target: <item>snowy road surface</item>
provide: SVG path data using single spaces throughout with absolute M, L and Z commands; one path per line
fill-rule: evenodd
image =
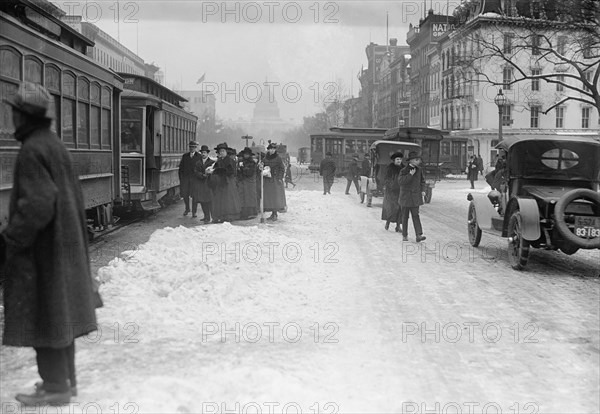
M 422 219 L 427 239 L 423 244 L 414 244 L 414 230 L 410 224 L 410 242 L 402 242 L 400 234 L 382 229 L 380 199 L 375 199 L 373 209 L 359 203 L 356 195 L 343 195 L 344 180 L 334 185 L 332 196 L 322 196 L 319 183 L 303 176 L 297 189 L 287 192 L 289 210 L 274 224 L 261 225 L 255 222 L 199 226 L 180 216 L 179 205 L 169 211 L 171 226 L 157 229 L 146 243 L 134 246 L 98 271 L 105 307 L 99 310 L 100 331 L 76 342 L 80 393 L 71 406 L 47 412 L 210 412 L 304 412 L 593 413 L 599 411 L 600 368 L 598 252 L 580 252 L 570 257 L 560 253 L 533 250 L 528 272 L 514 272 L 507 263 L 504 240 L 484 234 L 481 249 L 468 246 L 465 226 L 467 181 L 445 181 L 435 188 L 432 204 L 422 207 Z M 12 395 L 30 387 L 38 377 L 32 350 L 2 347 L 0 394 L 3 412 L 19 412 Z M 128 240 L 126 231 L 114 236 L 117 244 Z

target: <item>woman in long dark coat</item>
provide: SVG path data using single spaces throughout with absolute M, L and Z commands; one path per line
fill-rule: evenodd
M 419 206 L 423 205 L 423 198 L 426 193 L 426 184 L 423 171 L 421 164 L 422 161 L 420 155 L 412 150 L 409 154 L 406 167 L 402 169 L 398 178 L 400 189 L 399 203 L 401 207 L 403 241 L 408 241 L 408 220 L 409 214 L 411 215 L 416 235 L 416 242 L 420 242 L 426 239 L 423 233 L 419 212 Z
M 471 189 L 474 189 L 474 181 L 477 181 L 479 172 L 479 166 L 478 159 L 473 155 L 472 155 L 467 165 L 467 177 L 471 184 Z
M 238 180 L 238 188 L 240 196 L 241 209 L 240 218 L 242 220 L 258 216 L 257 199 L 257 177 L 258 165 L 252 158 L 252 151 L 249 147 L 245 147 L 238 155 L 238 172 L 237 176 Z
M 264 211 L 271 211 L 272 213 L 268 220 L 276 221 L 278 217 L 277 212 L 284 209 L 286 206 L 285 192 L 283 179 L 285 174 L 285 167 L 283 161 L 276 151 L 276 144 L 270 143 L 267 148 L 267 153 L 262 163 L 261 169 L 264 170 L 264 167 L 269 167 L 270 171 L 270 176 L 263 176 L 264 187 L 263 191 L 264 195 Z
M 211 221 L 211 214 L 213 197 L 212 190 L 209 185 L 209 174 L 205 173 L 207 168 L 214 164 L 214 161 L 208 157 L 210 150 L 206 145 L 202 145 L 200 152 L 201 158 L 200 160 L 196 162 L 194 169 L 194 179 L 195 183 L 193 187 L 192 197 L 194 205 L 200 202 L 204 215 L 203 220 L 206 225 Z M 196 211 L 194 208 L 193 213 L 193 217 L 196 217 Z
M 213 183 L 213 208 L 212 213 L 213 219 L 213 223 L 221 223 L 238 219 L 241 207 L 237 188 L 237 184 L 235 180 L 236 168 L 235 160 L 228 156 L 227 151 L 228 147 L 226 143 L 222 143 L 217 145 L 215 149 L 219 158 L 212 167 L 213 167 L 210 179 Z M 210 173 L 211 169 L 206 170 Z
M 385 228 L 387 231 L 391 222 L 396 223 L 395 232 L 401 232 L 401 209 L 399 203 L 399 194 L 400 188 L 398 180 L 398 177 L 403 167 L 402 161 L 403 155 L 402 151 L 390 155 L 393 162 L 388 165 L 384 182 L 385 189 L 382 212 L 382 220 L 386 221 Z

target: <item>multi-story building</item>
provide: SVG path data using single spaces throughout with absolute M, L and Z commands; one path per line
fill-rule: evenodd
M 440 126 L 439 120 L 441 108 L 440 70 L 439 47 L 440 39 L 454 26 L 454 17 L 434 14 L 433 10 L 429 10 L 428 15 L 419 21 L 419 26 L 409 25 L 409 31 L 407 35 L 407 42 L 410 47 L 410 83 L 411 87 L 410 118 L 411 126 L 415 126 L 436 128 Z
M 431 11 L 418 28 L 411 27 L 408 38 L 411 49 L 411 78 L 414 98 L 411 102 L 412 125 L 427 126 L 449 130 L 452 136 L 467 138 L 468 151 L 482 156 L 487 167 L 491 169 L 496 152 L 494 148 L 500 138 L 500 123 L 502 127 L 502 135 L 598 135 L 598 109 L 590 102 L 581 102 L 582 92 L 586 90 L 575 69 L 564 62 L 553 62 L 549 55 L 542 57 L 543 41 L 554 43 L 546 48 L 568 56 L 581 41 L 581 34 L 571 28 L 565 28 L 557 15 L 551 21 L 540 7 L 540 1 L 499 0 L 494 2 L 474 0 L 463 4 L 455 11 L 454 16 L 436 16 Z M 573 55 L 590 66 L 589 74 L 599 66 L 586 56 L 586 48 Z M 449 30 L 441 30 L 441 35 L 435 37 L 435 25 L 445 21 L 450 22 Z M 560 83 L 550 83 L 534 76 L 550 73 Z M 501 88 L 506 101 L 500 107 L 494 102 Z M 577 86 L 581 91 L 569 89 L 564 84 Z M 565 100 L 569 95 L 575 99 Z
M 368 67 L 362 70 L 359 79 L 361 83 L 361 96 L 364 100 L 364 105 L 366 109 L 366 119 L 367 127 L 378 127 L 391 117 L 388 113 L 391 106 L 391 91 L 380 86 L 381 82 L 387 82 L 391 87 L 391 71 L 389 67 L 392 61 L 397 57 L 410 54 L 408 46 L 398 46 L 396 39 L 390 39 L 389 45 L 378 45 L 371 42 L 366 48 L 366 53 L 368 60 Z M 379 110 L 382 105 L 384 112 L 380 114 Z
M 409 90 L 410 80 L 408 76 L 408 63 L 411 57 L 407 54 L 403 54 L 401 50 L 395 49 L 394 53 L 391 53 L 382 60 L 381 67 L 379 71 L 379 81 L 375 88 L 374 125 L 381 128 L 390 128 L 395 127 L 401 124 L 408 126 L 409 116 Z M 397 39 L 390 39 L 390 44 L 396 47 Z

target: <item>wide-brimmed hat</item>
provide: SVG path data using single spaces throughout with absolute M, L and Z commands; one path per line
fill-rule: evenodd
M 18 111 L 19 111 L 30 116 L 41 119 L 51 119 L 54 117 L 49 113 L 50 103 L 52 98 L 48 91 L 41 85 L 30 82 L 22 82 L 16 94 L 9 98 L 3 101 Z
M 267 151 L 269 149 L 277 149 L 277 144 L 273 143 L 269 143 L 267 147 Z
M 251 149 L 252 148 L 246 147 L 238 153 L 239 158 L 240 157 L 247 153 L 248 154 L 251 156 L 254 155 Z
M 223 149 L 228 150 L 229 148 L 227 143 L 221 143 L 217 145 L 218 146 L 213 149 L 218 152 L 219 150 Z
M 191 147 L 196 147 L 200 144 L 196 141 L 193 141 L 193 140 L 189 142 L 188 146 Z
M 210 152 L 210 150 L 207 145 L 202 145 L 200 149 L 200 152 L 206 151 L 204 152 Z
M 394 160 L 397 158 L 403 158 L 404 156 L 404 154 L 403 153 L 398 151 L 398 152 L 393 153 L 390 157 L 393 161 Z
M 408 161 L 412 160 L 413 159 L 421 158 L 421 156 L 418 152 L 414 151 L 410 151 L 408 157 Z

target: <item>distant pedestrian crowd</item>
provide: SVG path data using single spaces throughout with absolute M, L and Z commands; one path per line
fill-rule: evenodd
M 204 224 L 255 218 L 259 213 L 261 202 L 261 181 L 263 186 L 262 191 L 263 197 L 262 201 L 263 211 L 272 212 L 267 219 L 273 221 L 277 220 L 279 212 L 287 209 L 285 194 L 284 179 L 295 186 L 291 179 L 291 173 L 286 173 L 289 167 L 278 153 L 276 144 L 272 143 L 268 144 L 266 154 L 254 154 L 248 146 L 238 153 L 224 142 L 215 148 L 217 158 L 216 162 L 209 157 L 210 149 L 205 144 L 197 151 L 199 144 L 193 140 L 189 144 L 189 151 L 182 156 L 179 168 L 180 192 L 185 204 L 184 217 L 191 213 L 193 218 L 197 218 L 197 208 L 199 203 L 203 213 Z

